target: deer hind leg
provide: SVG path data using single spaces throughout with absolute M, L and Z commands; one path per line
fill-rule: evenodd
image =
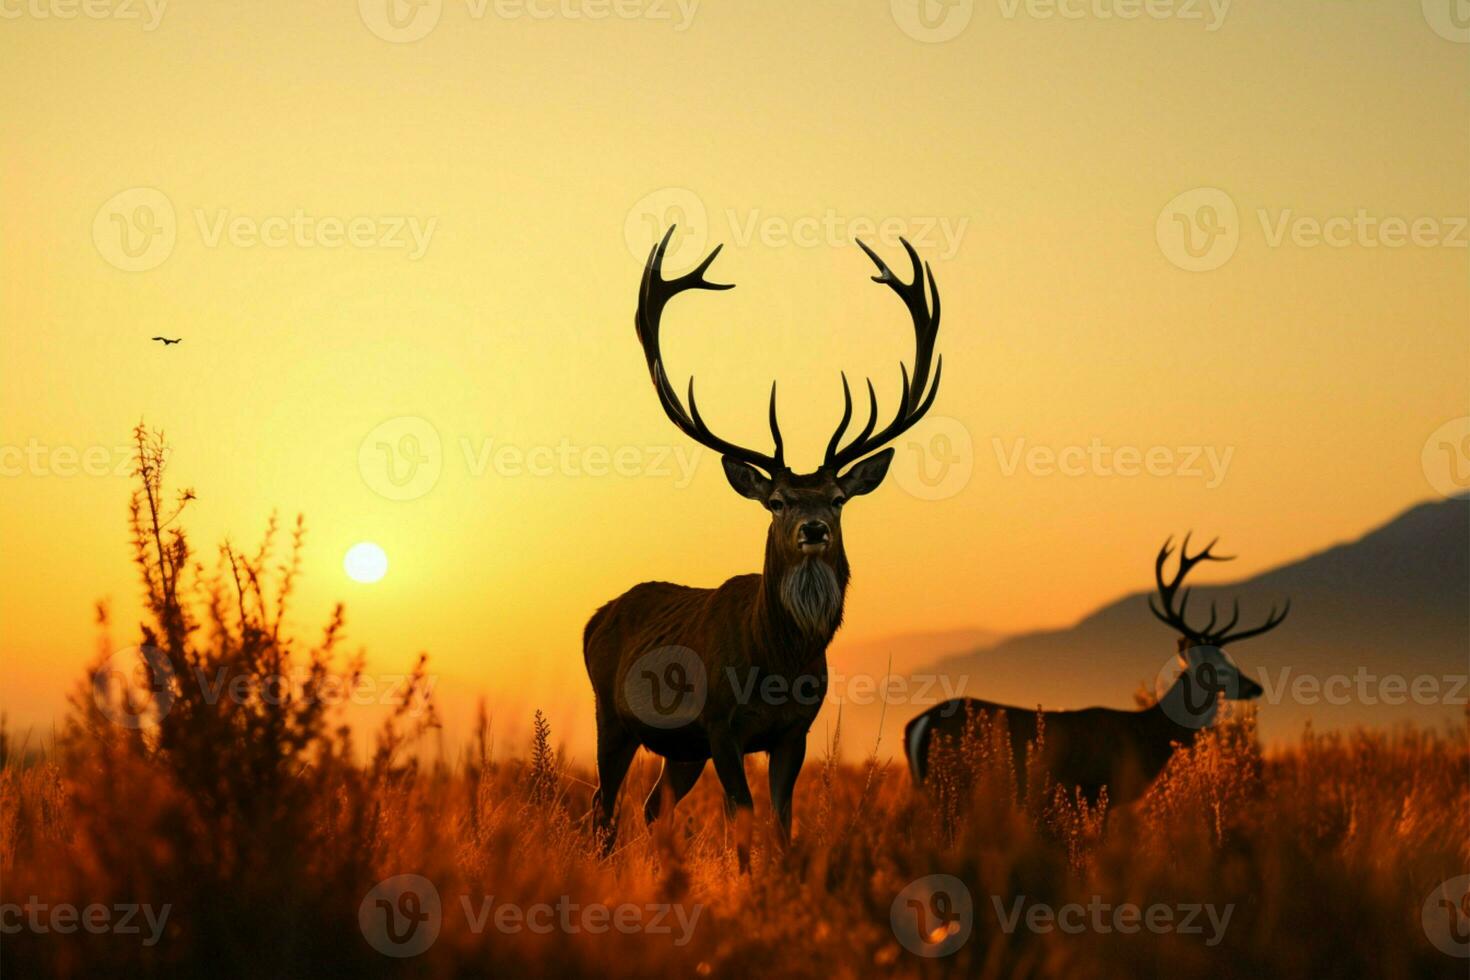
M 638 748 L 638 742 L 615 724 L 599 728 L 597 759 L 599 785 L 593 799 L 594 824 L 599 836 L 601 853 L 605 855 L 611 851 L 616 839 L 616 807 L 619 791 Z
M 727 817 L 733 818 L 740 870 L 748 872 L 752 828 L 753 798 L 746 778 L 743 753 L 740 746 L 729 732 L 711 735 L 711 752 L 716 771 L 725 791 Z
M 657 782 L 645 801 L 644 814 L 646 823 L 652 824 L 660 814 L 666 794 L 670 796 L 669 805 L 671 810 L 689 793 L 700 777 L 708 760 L 693 762 L 684 762 L 665 759 Z

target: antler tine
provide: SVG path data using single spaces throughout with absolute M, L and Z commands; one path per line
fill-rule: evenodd
M 1167 560 L 1174 553 L 1171 535 L 1160 549 L 1155 559 L 1155 574 L 1158 596 L 1164 612 L 1154 608 L 1153 597 L 1149 598 L 1150 608 L 1159 619 L 1189 638 L 1208 642 L 1218 618 L 1217 604 L 1211 601 L 1209 624 L 1201 631 L 1189 626 L 1186 619 L 1187 604 L 1192 590 L 1188 586 L 1179 591 L 1185 578 L 1195 565 L 1205 560 L 1220 561 L 1233 560 L 1233 556 L 1217 556 L 1211 551 L 1218 542 L 1218 537 L 1192 556 L 1188 551 L 1193 531 L 1186 533 L 1178 549 L 1178 566 L 1172 578 L 1166 582 L 1164 570 Z M 1179 600 L 1177 611 L 1173 605 L 1177 594 Z
M 825 458 L 831 458 L 835 453 L 841 438 L 851 420 L 853 406 L 850 388 L 844 372 L 840 372 L 842 383 L 844 399 L 844 408 L 842 417 L 836 429 L 830 439 L 825 454 Z
M 872 281 L 886 285 L 898 295 L 911 313 L 915 334 L 915 355 L 913 376 L 909 376 L 908 367 L 902 364 L 902 394 L 894 419 L 877 434 L 873 434 L 877 413 L 876 397 L 869 379 L 870 403 L 869 424 L 844 448 L 839 448 L 851 416 L 850 406 L 845 407 L 843 419 L 828 445 L 824 466 L 834 471 L 876 450 L 916 424 L 931 407 L 937 392 L 942 370 L 942 357 L 935 363 L 934 346 L 939 324 L 938 288 L 931 269 L 907 240 L 899 239 L 913 266 L 913 279 L 907 282 L 900 279 L 875 251 L 860 239 L 856 242 L 878 269 L 878 274 L 871 277 Z M 844 394 L 846 400 L 851 396 L 844 376 Z M 934 368 L 932 383 L 930 377 L 931 364 Z
M 689 380 L 686 410 L 673 390 L 663 366 L 659 335 L 661 314 L 670 299 L 687 289 L 728 290 L 734 285 L 714 283 L 703 277 L 723 247 L 718 245 L 690 272 L 672 279 L 662 278 L 662 264 L 676 227 L 671 225 L 659 242 L 651 249 L 641 283 L 639 303 L 635 316 L 635 327 L 661 407 L 675 426 L 699 443 L 720 453 L 761 468 L 771 474 L 784 469 L 784 448 L 776 416 L 774 381 L 770 398 L 769 421 L 775 445 L 774 455 L 766 455 L 724 440 L 713 433 L 700 415 L 694 395 L 693 376 Z
M 1260 626 L 1231 635 L 1226 629 L 1215 641 L 1216 645 L 1222 645 L 1228 642 L 1235 643 L 1265 633 L 1278 627 L 1285 619 L 1291 607 L 1291 599 L 1287 598 L 1278 616 L 1274 603 L 1266 620 Z
M 778 421 L 776 401 L 776 381 L 772 380 L 769 402 L 768 419 L 774 445 L 773 459 L 777 467 L 784 467 L 784 444 Z
M 1149 606 L 1156 618 L 1177 629 L 1187 637 L 1202 643 L 1219 646 L 1256 636 L 1275 628 L 1283 622 L 1290 608 L 1289 598 L 1278 615 L 1274 604 L 1266 621 L 1257 627 L 1237 633 L 1232 633 L 1240 618 L 1239 598 L 1233 599 L 1230 619 L 1217 629 L 1218 613 L 1217 603 L 1211 600 L 1209 622 L 1202 630 L 1195 630 L 1187 624 L 1185 615 L 1192 588 L 1179 589 L 1186 575 L 1197 564 L 1203 561 L 1231 561 L 1235 556 L 1214 555 L 1213 549 L 1218 542 L 1218 537 L 1192 556 L 1189 552 L 1190 535 L 1186 534 L 1178 550 L 1179 560 L 1178 568 L 1170 581 L 1165 580 L 1164 567 L 1172 551 L 1172 535 L 1160 549 L 1155 561 L 1155 574 L 1160 608 L 1156 606 L 1154 596 L 1148 597 Z M 1178 609 L 1173 608 L 1176 593 L 1178 597 Z
M 1239 622 L 1240 606 L 1238 597 L 1233 600 L 1232 611 L 1232 616 L 1229 622 L 1222 627 L 1218 632 L 1213 634 L 1217 637 L 1222 637 L 1228 635 L 1230 630 Z M 1206 632 L 1209 633 L 1211 629 L 1207 628 Z

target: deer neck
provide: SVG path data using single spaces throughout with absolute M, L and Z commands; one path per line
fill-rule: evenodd
M 850 570 L 840 540 L 821 555 L 791 555 L 768 538 L 760 590 L 754 614 L 756 634 L 770 653 L 774 664 L 799 670 L 815 663 L 822 656 L 841 622 Z
M 1215 724 L 1219 711 L 1219 698 L 1213 691 L 1202 691 L 1186 671 L 1179 676 L 1159 700 L 1145 711 L 1149 714 L 1153 729 L 1162 737 L 1166 736 L 1185 745 L 1192 744 L 1199 733 Z

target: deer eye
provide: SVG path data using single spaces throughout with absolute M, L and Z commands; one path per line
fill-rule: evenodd
M 838 495 L 831 500 L 832 507 L 840 509 L 844 505 L 847 499 L 844 495 Z
M 774 513 L 782 511 L 784 508 L 784 502 L 779 498 L 771 498 L 768 503 L 769 509 Z

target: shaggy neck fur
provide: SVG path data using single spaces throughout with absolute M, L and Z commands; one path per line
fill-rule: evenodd
M 768 540 L 760 601 L 756 614 L 758 628 L 777 653 L 801 666 L 823 653 L 842 620 L 849 568 L 839 539 L 828 551 L 820 555 L 790 557 L 783 552 L 774 540 Z
M 785 572 L 780 581 L 780 596 L 782 604 L 799 629 L 808 636 L 828 638 L 834 633 L 842 617 L 844 594 L 833 568 L 820 558 L 808 557 Z

